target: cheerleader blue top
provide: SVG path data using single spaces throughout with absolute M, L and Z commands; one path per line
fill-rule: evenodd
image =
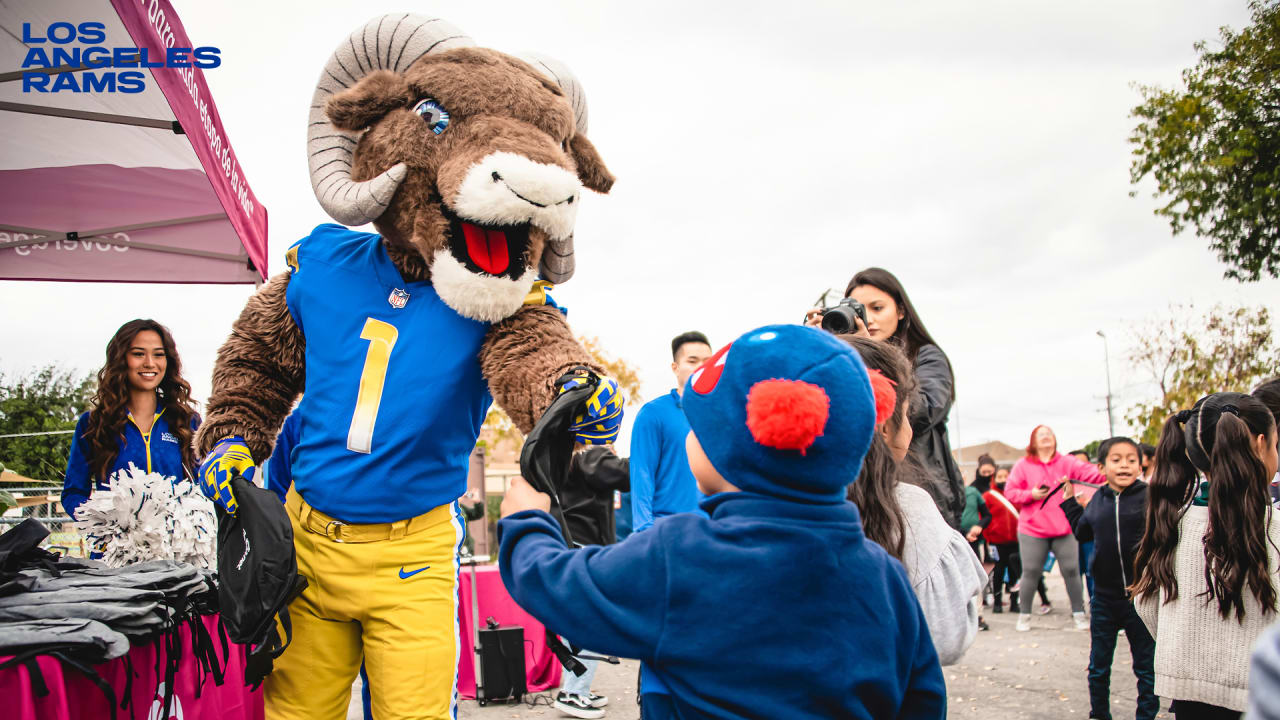
M 296 409 L 298 437 L 289 454 L 292 484 L 305 501 L 321 512 L 351 523 L 385 523 L 414 517 L 460 497 L 466 489 L 469 458 L 492 398 L 480 368 L 479 353 L 490 324 L 465 318 L 444 303 L 429 282 L 405 282 L 386 251 L 380 235 L 354 231 L 340 225 L 324 224 L 289 249 L 286 259 L 292 273 L 286 293 L 287 309 L 305 338 L 305 395 Z
M 112 465 L 108 468 L 107 477 L 91 479 L 89 463 L 89 442 L 86 436 L 90 413 L 86 412 L 79 417 L 71 446 L 61 499 L 65 512 L 73 518 L 76 509 L 89 498 L 94 489 L 108 490 L 107 479 L 131 463 L 140 470 L 157 473 L 180 480 L 193 475 L 195 468 L 184 468 L 179 443 L 162 411 L 155 416 L 150 432 L 143 434 L 130 414 L 124 426 L 123 437 L 117 439 L 117 455 Z M 192 431 L 199 427 L 199 417 L 193 417 L 191 424 Z

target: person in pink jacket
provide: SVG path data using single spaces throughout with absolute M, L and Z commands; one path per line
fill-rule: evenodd
M 1019 508 L 1018 539 L 1023 570 L 1020 588 L 1035 588 L 1040 581 L 1048 552 L 1052 549 L 1064 578 L 1077 630 L 1089 630 L 1089 625 L 1084 614 L 1083 595 L 1078 556 L 1078 547 L 1069 523 L 1054 494 L 1062 488 L 1062 483 L 1073 481 L 1099 485 L 1106 481 L 1097 467 L 1071 456 L 1058 453 L 1056 436 L 1048 426 L 1040 425 L 1033 430 L 1026 456 L 1016 463 L 1005 486 L 1005 496 Z M 1015 630 L 1030 631 L 1029 603 L 1023 603 Z

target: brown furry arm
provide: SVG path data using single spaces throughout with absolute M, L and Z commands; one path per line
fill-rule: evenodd
M 605 370 L 597 365 L 574 338 L 561 313 L 556 308 L 545 306 L 528 306 L 491 327 L 480 352 L 481 369 L 497 404 L 505 411 L 522 433 L 528 434 L 555 397 L 555 381 L 574 366 L 583 365 L 603 375 Z
M 213 389 L 206 407 L 206 414 L 195 441 L 197 456 L 202 458 L 223 438 L 236 434 L 244 438 L 256 462 L 263 463 L 269 457 L 281 425 L 305 384 L 305 339 L 288 311 L 285 296 L 290 274 L 286 272 L 274 277 L 251 297 L 233 327 L 230 335 L 219 351 L 213 375 Z

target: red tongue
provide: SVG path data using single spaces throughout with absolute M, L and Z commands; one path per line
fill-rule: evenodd
M 499 275 L 505 271 L 509 264 L 508 250 L 505 235 L 502 231 L 485 229 L 464 221 L 462 225 L 470 258 L 481 270 L 492 275 Z

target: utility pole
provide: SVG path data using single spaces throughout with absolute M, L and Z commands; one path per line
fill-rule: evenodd
M 1109 350 L 1106 335 L 1100 330 L 1095 333 L 1104 340 L 1104 360 L 1106 372 L 1107 391 L 1106 400 L 1109 428 L 1109 437 L 1114 437 L 1115 435 L 1112 401 L 1112 395 L 1109 364 Z

